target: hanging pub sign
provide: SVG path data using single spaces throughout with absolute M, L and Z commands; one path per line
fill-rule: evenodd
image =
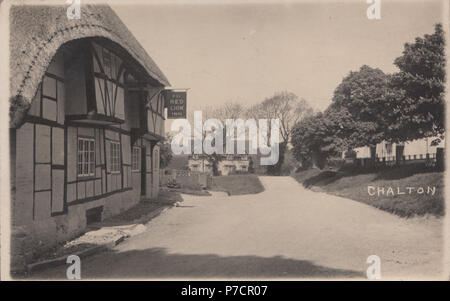
M 167 111 L 167 115 L 168 119 L 185 119 L 186 117 L 186 113 L 187 105 L 186 101 L 187 97 L 187 93 L 186 91 L 182 91 L 166 90 L 165 92 L 165 96 Z

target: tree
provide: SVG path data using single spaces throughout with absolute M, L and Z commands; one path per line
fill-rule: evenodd
M 312 166 L 323 168 L 328 157 L 339 154 L 344 149 L 347 147 L 345 140 L 339 138 L 339 131 L 341 127 L 340 122 L 350 119 L 349 116 L 343 116 L 341 111 L 328 111 L 327 113 L 319 112 L 314 115 L 306 117 L 295 125 L 292 134 L 293 155 L 301 164 L 302 168 L 308 168 Z
M 395 60 L 394 64 L 401 70 L 394 74 L 391 81 L 392 87 L 401 90 L 398 96 L 392 99 L 392 108 L 393 112 L 391 120 L 392 125 L 389 129 L 388 133 L 391 139 L 401 141 L 438 136 L 437 142 L 444 137 L 445 123 L 445 102 L 444 98 L 445 80 L 445 41 L 443 29 L 441 24 L 436 24 L 434 33 L 430 35 L 426 34 L 423 38 L 417 37 L 414 43 L 405 43 L 403 54 Z
M 172 137 L 170 133 L 166 133 L 166 135 L 165 139 L 161 142 L 160 147 L 160 168 L 163 169 L 167 167 L 172 159 L 173 155 L 170 142 L 172 139 Z
M 307 102 L 307 101 L 290 92 L 283 91 L 274 94 L 272 97 L 267 98 L 262 102 L 249 108 L 247 115 L 252 118 L 259 119 L 279 119 L 280 125 L 280 136 L 281 140 L 279 144 L 279 159 L 277 164 L 267 166 L 267 174 L 280 175 L 282 166 L 284 161 L 284 155 L 289 143 L 294 125 L 308 115 L 312 114 L 312 109 Z M 270 134 L 270 123 L 269 125 L 268 131 Z
M 389 116 L 388 104 L 390 97 L 394 93 L 389 86 L 390 78 L 379 69 L 374 69 L 364 64 L 359 71 L 353 72 L 346 76 L 334 92 L 332 103 L 326 111 L 326 115 L 336 114 L 340 115 L 343 119 L 333 118 L 338 124 L 335 135 L 344 140 L 347 147 L 351 148 L 376 145 L 385 139 L 385 133 L 390 121 Z
M 330 106 L 323 112 L 304 119 L 295 126 L 292 136 L 292 143 L 294 147 L 294 155 L 304 166 L 309 164 L 322 165 L 325 159 L 342 151 L 362 146 L 374 146 L 383 140 L 398 142 L 428 137 L 438 137 L 433 143 L 439 142 L 444 136 L 444 117 L 445 108 L 444 93 L 445 71 L 444 33 L 441 24 L 436 24 L 435 33 L 416 39 L 414 44 L 405 44 L 403 55 L 395 60 L 395 64 L 401 71 L 391 75 L 386 75 L 380 70 L 364 65 L 356 72 L 350 72 L 336 89 Z

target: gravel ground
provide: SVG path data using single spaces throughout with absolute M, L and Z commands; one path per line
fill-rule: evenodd
M 126 238 L 130 236 L 143 231 L 142 224 L 146 223 L 163 209 L 183 200 L 177 192 L 176 192 L 162 190 L 157 200 L 143 200 L 135 206 L 118 215 L 105 220 L 99 223 L 94 224 L 89 227 L 87 232 L 79 237 L 68 242 L 41 256 L 38 261 L 53 259 L 77 253 L 91 248 L 100 245 L 112 243 L 122 238 Z
M 341 279 L 345 278 L 366 279 L 367 256 L 376 255 L 381 258 L 381 275 L 383 280 L 422 279 L 440 278 L 442 263 L 442 220 L 437 218 L 417 218 L 405 219 L 352 200 L 308 190 L 289 177 L 260 177 L 266 191 L 255 195 L 227 196 L 216 194 L 210 197 L 183 196 L 184 200 L 181 205 L 168 210 L 147 224 L 147 229 L 142 233 L 130 238 L 110 251 L 87 258 L 82 261 L 82 279 L 128 278 L 239 279 L 245 278 L 258 279 L 279 279 Z M 65 266 L 42 271 L 32 277 L 41 279 L 65 277 Z

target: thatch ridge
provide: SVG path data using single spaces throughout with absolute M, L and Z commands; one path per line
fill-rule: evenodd
M 66 15 L 67 6 L 17 5 L 11 7 L 10 17 L 10 127 L 15 128 L 20 126 L 47 68 L 56 52 L 62 44 L 75 39 L 91 37 L 103 37 L 119 44 L 144 68 L 150 78 L 165 86 L 170 85 L 167 79 L 155 63 L 111 8 L 106 5 L 81 5 L 81 19 L 69 20 Z

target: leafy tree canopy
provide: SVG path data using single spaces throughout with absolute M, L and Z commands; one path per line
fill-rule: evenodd
M 325 112 L 325 114 L 332 116 L 332 120 L 337 123 L 335 135 L 341 139 L 346 140 L 346 145 L 351 148 L 368 145 L 373 145 L 381 142 L 384 138 L 384 134 L 389 124 L 387 108 L 388 96 L 393 93 L 390 88 L 389 83 L 390 77 L 379 70 L 365 65 L 355 72 L 350 72 L 336 89 L 330 106 Z
M 394 63 L 400 70 L 392 76 L 392 87 L 401 91 L 397 96 L 392 99 L 393 114 L 391 121 L 393 125 L 389 133 L 390 139 L 403 141 L 408 140 L 436 136 L 443 138 L 445 127 L 445 102 L 444 98 L 445 82 L 445 39 L 441 23 L 435 26 L 435 31 L 432 35 L 427 34 L 423 37 L 417 37 L 414 43 L 405 43 L 403 55 L 397 58 Z

